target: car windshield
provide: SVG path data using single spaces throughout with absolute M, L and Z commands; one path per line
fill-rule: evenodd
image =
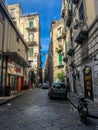
M 55 83 L 54 85 L 53 83 L 53 88 L 66 88 L 65 84 L 63 84 Z
M 48 83 L 50 82 L 46 81 L 43 83 L 47 83 L 50 84 Z

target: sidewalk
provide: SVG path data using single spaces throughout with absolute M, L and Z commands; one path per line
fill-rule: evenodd
M 93 101 L 87 100 L 89 113 L 89 117 L 97 118 L 98 120 L 98 103 Z M 70 96 L 68 98 L 69 102 L 77 109 L 78 103 L 78 96 L 74 93 L 70 93 Z
M 23 95 L 27 93 L 33 89 L 29 89 L 27 90 L 22 90 L 22 91 L 17 93 L 14 95 L 8 96 L 0 97 L 0 106 L 5 104 Z

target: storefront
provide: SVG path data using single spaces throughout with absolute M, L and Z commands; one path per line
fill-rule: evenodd
M 98 102 L 98 61 L 92 60 L 93 61 L 89 61 L 89 63 L 86 63 L 81 66 L 76 68 L 76 83 L 78 95 L 82 95 L 81 94 L 85 95 L 85 97 L 91 100 L 97 100 Z
M 10 59 L 8 59 L 7 68 L 7 86 L 10 86 L 11 92 L 11 94 L 18 92 L 22 90 L 23 90 L 23 80 L 24 82 L 23 77 L 23 67 L 19 65 Z

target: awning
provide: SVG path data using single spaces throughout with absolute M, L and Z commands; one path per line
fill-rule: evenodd
M 18 64 L 24 67 L 30 67 L 30 66 L 29 62 L 24 59 L 21 55 L 16 52 L 4 52 L 3 55 L 4 55 L 11 59 Z

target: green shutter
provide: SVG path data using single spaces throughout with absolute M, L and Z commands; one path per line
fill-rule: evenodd
M 62 54 L 59 54 L 59 65 L 62 65 Z
M 33 54 L 33 48 L 29 48 L 28 56 L 32 56 Z
M 32 28 L 33 26 L 33 21 L 29 21 L 29 27 Z

